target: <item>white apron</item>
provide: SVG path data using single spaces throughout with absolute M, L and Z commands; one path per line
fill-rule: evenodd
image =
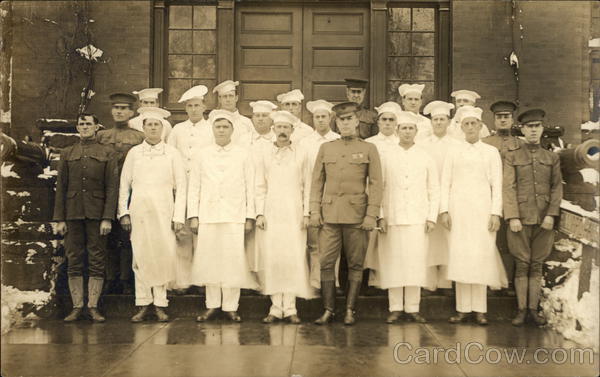
M 264 214 L 267 226 L 265 230 L 256 229 L 256 249 L 258 256 L 257 267 L 262 293 L 268 295 L 279 293 L 289 293 L 298 297 L 307 298 L 313 297 L 309 281 L 309 271 L 306 256 L 306 244 L 307 238 L 306 229 L 302 229 L 303 215 L 303 183 L 301 179 L 303 175 L 302 159 L 297 155 L 301 152 L 297 150 L 293 153 L 289 153 L 279 162 L 276 157 L 271 160 L 265 159 L 264 173 L 268 188 L 266 192 Z
M 131 239 L 133 254 L 133 272 L 148 286 L 158 286 L 170 283 L 175 279 L 175 234 L 172 229 L 172 220 L 174 212 L 173 174 L 170 156 L 165 154 L 136 159 L 133 169 L 133 183 L 131 199 L 129 210 L 132 226 Z
M 449 198 L 448 211 L 452 222 L 449 234 L 448 253 L 448 279 L 462 283 L 487 285 L 496 289 L 507 285 L 507 279 L 503 264 L 496 246 L 496 232 L 488 231 L 488 224 L 492 210 L 491 188 L 488 180 L 485 162 L 478 153 L 471 151 L 461 151 L 455 160 L 452 169 L 452 181 Z

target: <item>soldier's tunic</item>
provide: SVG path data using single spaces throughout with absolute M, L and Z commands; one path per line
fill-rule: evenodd
M 389 311 L 419 312 L 420 288 L 429 286 L 428 269 L 428 239 L 425 229 L 426 221 L 437 222 L 440 195 L 438 175 L 435 163 L 425 150 L 416 145 L 407 149 L 395 144 L 386 153 L 386 161 L 383 165 L 383 197 L 381 215 L 388 223 L 387 232 L 379 234 L 375 258 L 369 258 L 377 263 L 364 266 L 372 269 L 370 284 L 389 290 Z
M 365 108 L 361 108 L 356 112 L 359 120 L 358 133 L 359 137 L 364 140 L 370 137 L 378 134 L 379 130 L 377 123 L 377 113 L 370 109 Z M 334 132 L 339 133 L 339 131 L 335 122 L 335 117 L 334 117 L 331 124 L 331 128 Z
M 123 230 L 119 222 L 117 220 L 113 225 L 110 233 L 108 237 L 109 244 L 114 243 L 107 251 L 106 266 L 106 279 L 113 282 L 119 273 L 121 281 L 128 282 L 132 279 L 132 253 L 129 232 Z M 142 143 L 145 137 L 143 132 L 130 128 L 127 123 L 115 125 L 112 129 L 98 131 L 97 136 L 98 143 L 109 146 L 115 151 L 118 165 L 118 173 L 120 177 L 125 158 L 129 150 L 134 146 Z
M 202 148 L 211 144 L 211 139 L 206 135 L 213 130 L 208 121 L 203 119 L 193 124 L 189 119 L 186 121 L 176 124 L 168 137 L 167 144 L 176 148 L 181 154 L 187 180 L 191 171 L 193 156 Z M 191 231 L 189 224 L 189 220 L 187 220 L 177 238 L 176 261 L 176 278 L 172 285 L 172 289 L 188 288 L 191 284 L 191 264 L 197 238 L 195 234 Z
M 491 215 L 502 216 L 502 165 L 499 153 L 494 147 L 479 141 L 472 144 L 465 142 L 450 151 L 447 155 L 442 174 L 440 212 L 448 212 L 452 222 L 449 239 L 448 278 L 456 282 L 456 303 L 457 311 L 467 313 L 473 311 L 485 313 L 487 311 L 486 286 L 496 289 L 507 286 L 507 277 L 495 244 L 496 232 L 489 232 L 488 225 Z
M 198 217 L 199 224 L 198 233 L 198 240 L 192 264 L 192 281 L 194 285 L 206 286 L 206 308 L 221 308 L 226 311 L 236 311 L 238 307 L 240 288 L 256 289 L 257 285 L 250 271 L 244 248 L 244 225 L 247 219 L 255 219 L 254 186 L 254 168 L 248 149 L 231 142 L 225 146 L 214 144 L 201 150 L 195 157 L 189 181 L 188 192 L 187 218 Z
M 129 127 L 137 130 L 143 133 L 143 122 L 142 115 L 138 115 L 138 116 L 133 118 L 129 120 Z M 161 119 L 161 123 L 163 124 L 163 128 L 161 136 L 161 139 L 166 142 L 171 132 L 173 127 L 169 121 L 165 119 Z
M 255 179 L 256 210 L 257 216 L 263 215 L 267 224 L 264 230 L 256 229 L 256 246 L 259 254 L 258 273 L 262 294 L 271 295 L 273 304 L 269 314 L 279 318 L 296 314 L 295 297 L 308 298 L 312 296 L 309 281 L 309 274 L 306 256 L 306 229 L 302 227 L 304 218 L 309 216 L 310 177 L 305 150 L 293 145 L 280 147 L 273 144 L 269 147 L 264 148 L 258 157 Z
M 312 174 L 320 146 L 324 143 L 339 139 L 340 135 L 330 130 L 324 135 L 319 134 L 315 129 L 311 134 L 304 138 L 300 143 L 300 147 L 306 151 L 307 160 L 307 164 L 309 171 L 310 180 L 312 181 Z M 307 230 L 307 250 L 310 262 L 310 284 L 315 288 L 320 288 L 320 266 L 318 240 L 319 228 L 309 226 Z M 339 258 L 335 267 L 336 280 L 337 282 L 339 260 Z
M 88 254 L 88 268 L 89 276 L 103 278 L 105 266 L 106 237 L 100 235 L 100 221 L 105 220 L 115 220 L 118 192 L 118 167 L 113 150 L 109 147 L 98 143 L 95 137 L 91 139 L 83 139 L 78 143 L 68 147 L 62 151 L 58 167 L 53 221 L 66 221 L 68 230 L 65 236 L 65 251 L 68 262 L 68 276 L 82 276 L 84 267 L 84 256 L 86 249 Z
M 448 250 L 448 230 L 439 223 L 429 235 L 429 241 L 428 264 L 431 268 L 429 275 L 433 280 L 429 285 L 434 285 L 440 288 L 451 288 L 452 284 L 447 278 Z M 450 149 L 460 145 L 460 142 L 447 134 L 440 138 L 436 135 L 432 135 L 422 141 L 420 145 L 434 160 L 438 174 L 438 181 L 441 185 L 441 178 L 445 159 Z
M 376 218 L 379 214 L 382 195 L 382 176 L 380 159 L 376 146 L 354 137 L 348 137 L 322 144 L 318 153 L 313 171 L 310 201 L 310 213 L 322 213 L 324 224 L 320 231 L 319 238 L 321 273 L 321 282 L 335 280 L 334 269 L 335 261 L 341 253 L 342 240 L 347 254 L 348 270 L 348 280 L 361 282 L 363 266 L 367 245 L 367 232 L 359 228 L 366 215 Z
M 542 264 L 551 252 L 554 239 L 554 231 L 541 229 L 541 225 L 545 216 L 559 217 L 560 205 L 562 197 L 562 180 L 559 157 L 554 153 L 546 150 L 538 144 L 526 144 L 520 148 L 507 152 L 504 162 L 504 180 L 503 184 L 504 200 L 504 216 L 507 222 L 511 219 L 520 219 L 523 226 L 523 230 L 517 233 L 507 230 L 507 236 L 510 253 L 517 259 L 517 266 L 516 277 L 527 276 L 528 269 L 530 277 L 541 277 Z
M 146 142 L 132 148 L 126 157 L 121 177 L 119 193 L 119 218 L 130 214 L 131 222 L 131 239 L 133 251 L 133 267 L 135 274 L 136 305 L 143 306 L 152 303 L 156 306 L 167 307 L 166 286 L 175 280 L 176 236 L 172 228 L 172 222 L 184 223 L 186 202 L 186 178 L 181 156 L 178 150 L 162 141 L 155 145 L 151 145 Z

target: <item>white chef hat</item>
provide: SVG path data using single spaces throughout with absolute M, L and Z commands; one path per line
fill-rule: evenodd
M 213 88 L 212 93 L 217 93 L 217 91 L 219 95 L 222 95 L 226 93 L 231 91 L 235 91 L 237 86 L 239 86 L 239 81 L 238 81 L 227 80 L 222 82 Z
M 398 113 L 402 111 L 402 109 L 400 105 L 396 102 L 392 101 L 389 101 L 382 104 L 378 107 L 375 107 L 375 109 L 379 115 L 386 112 L 393 113 L 396 117 L 397 118 L 398 117 Z
M 479 94 L 473 91 L 469 90 L 459 90 L 451 92 L 451 96 L 457 99 L 466 99 L 470 101 L 475 103 L 477 99 L 480 99 L 481 97 Z
M 398 87 L 398 90 L 399 94 L 403 97 L 407 94 L 413 92 L 411 93 L 416 93 L 420 95 L 422 95 L 423 89 L 424 91 L 425 85 L 423 84 L 403 84 Z
M 279 110 L 281 111 L 275 111 L 270 114 L 270 118 L 272 119 L 274 124 L 279 123 L 287 123 L 293 125 L 297 122 L 297 118 L 292 114 L 290 112 L 283 110 Z
M 156 107 L 141 107 L 137 110 L 140 115 L 142 121 L 146 119 L 153 119 L 162 120 L 170 116 L 171 114 L 170 112 L 164 109 Z
M 150 99 L 158 99 L 158 95 L 164 90 L 161 88 L 147 88 L 139 91 L 133 91 L 132 93 L 136 95 L 138 95 L 139 100 Z
M 185 92 L 184 92 L 180 99 L 177 102 L 182 103 L 191 99 L 196 98 L 204 99 L 204 96 L 208 93 L 208 89 L 206 86 L 202 85 L 196 85 L 198 86 L 194 86 Z
M 286 93 L 278 94 L 277 99 L 280 103 L 293 102 L 302 102 L 303 99 L 304 101 L 304 97 L 302 93 L 299 89 L 295 89 Z
M 456 107 L 453 104 L 442 101 L 437 100 L 428 103 L 425 107 L 423 111 L 424 114 L 433 116 L 440 115 L 445 115 L 450 117 L 450 111 Z
M 483 111 L 481 108 L 472 106 L 470 105 L 465 105 L 457 110 L 456 117 L 457 117 L 459 122 L 462 122 L 463 119 L 471 117 L 475 118 L 481 121 L 482 119 L 482 115 Z
M 307 102 L 306 106 L 309 111 L 314 114 L 317 111 L 321 110 L 325 110 L 331 114 L 332 110 L 333 104 L 327 101 L 320 99 L 319 100 L 311 101 Z
M 217 120 L 221 119 L 225 119 L 227 120 L 233 125 L 234 121 L 233 120 L 233 113 L 229 111 L 221 109 L 214 109 L 216 110 L 212 110 L 209 114 L 209 121 L 212 125 Z
M 249 104 L 253 111 L 253 113 L 270 113 L 278 107 L 270 101 L 263 100 L 259 100 L 259 101 L 250 102 Z
M 398 125 L 403 124 L 413 124 L 417 125 L 420 119 L 419 118 L 415 113 L 407 111 L 401 111 L 397 113 L 397 121 Z

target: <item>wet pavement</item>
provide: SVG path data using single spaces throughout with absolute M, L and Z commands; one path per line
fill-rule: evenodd
M 552 330 L 529 327 L 516 328 L 504 321 L 496 321 L 485 327 L 469 324 L 452 325 L 442 321 L 420 324 L 402 322 L 392 325 L 372 320 L 362 320 L 352 327 L 346 327 L 339 323 L 322 327 L 307 323 L 296 325 L 281 323 L 265 325 L 256 320 L 249 320 L 240 324 L 219 320 L 203 324 L 197 323 L 191 318 L 180 318 L 167 323 L 148 322 L 133 324 L 125 319 L 110 319 L 104 324 L 92 324 L 86 320 L 67 325 L 57 320 L 42 321 L 32 328 L 15 328 L 1 338 L 1 362 L 2 376 L 210 376 L 496 376 L 598 376 L 598 354 L 584 350 Z

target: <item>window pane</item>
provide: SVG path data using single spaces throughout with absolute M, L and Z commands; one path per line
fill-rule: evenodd
M 169 31 L 169 53 L 192 53 L 192 31 Z
M 388 57 L 388 78 L 392 80 L 409 80 L 411 76 L 411 58 L 405 57 Z
M 190 79 L 168 79 L 168 97 L 170 103 L 177 103 L 182 94 L 187 90 L 191 88 L 192 80 Z
M 192 6 L 169 6 L 169 28 L 174 29 L 190 29 L 192 25 Z
M 413 30 L 424 31 L 434 31 L 434 23 L 435 25 L 434 16 L 434 9 L 430 8 L 413 8 L 413 12 L 412 27 Z
M 434 58 L 414 58 L 412 75 L 413 79 L 418 80 L 434 80 Z
M 169 73 L 169 77 L 174 78 L 192 78 L 192 56 L 188 55 L 169 55 L 168 61 Z
M 412 51 L 413 55 L 418 56 L 434 56 L 434 33 L 412 33 Z
M 205 102 L 207 109 L 214 109 L 217 105 L 216 96 L 217 95 L 212 93 L 212 89 L 217 85 L 216 80 L 194 79 L 192 85 L 204 85 L 208 88 L 208 92 L 205 96 Z
M 194 29 L 216 29 L 216 6 L 194 6 L 193 15 L 193 25 Z
M 428 103 L 435 99 L 434 92 L 435 87 L 435 83 L 433 82 L 417 82 L 415 83 L 421 84 L 425 84 L 425 87 L 422 94 L 422 99 L 423 107 Z
M 400 97 L 398 91 L 398 87 L 403 83 L 402 81 L 388 80 L 387 91 L 387 95 L 386 97 L 388 101 L 394 101 L 400 103 Z
M 193 57 L 193 77 L 198 78 L 212 78 L 216 77 L 216 68 L 215 57 L 211 55 L 198 55 Z
M 411 30 L 410 8 L 389 8 L 388 17 L 388 31 L 407 31 Z
M 388 55 L 392 56 L 403 55 L 410 55 L 410 41 L 411 33 L 400 33 L 394 32 L 392 33 L 388 33 Z
M 216 53 L 216 31 L 193 31 L 193 53 L 206 54 Z

